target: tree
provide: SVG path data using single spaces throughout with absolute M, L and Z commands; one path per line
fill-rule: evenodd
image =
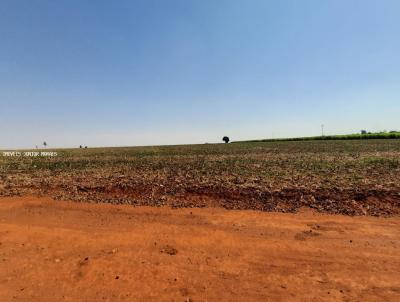
M 44 140 L 43 145 L 46 149 L 47 145 L 47 142 L 45 141 Z
M 222 140 L 226 143 L 229 143 L 230 139 L 229 141 L 229 137 L 225 136 L 224 136 Z

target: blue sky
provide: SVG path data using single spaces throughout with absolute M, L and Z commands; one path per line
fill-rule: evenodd
M 301 1 L 209 0 L 144 0 L 140 1 L 30 0 L 0 0 L 0 148 L 16 148 L 33 147 L 46 139 L 50 147 L 141 145 L 219 142 L 225 134 L 234 140 L 260 138 L 319 135 L 323 123 L 328 134 L 350 133 L 365 129 L 373 131 L 400 129 L 400 0 L 305 0 Z

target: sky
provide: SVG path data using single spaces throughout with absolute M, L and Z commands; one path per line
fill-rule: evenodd
M 46 141 L 49 147 L 157 145 L 222 142 L 223 135 L 237 140 L 320 135 L 322 123 L 326 134 L 341 134 L 358 132 L 362 129 L 373 131 L 400 129 L 400 1 L 396 0 L 182 0 L 121 0 L 117 1 L 85 0 L 0 0 L 0 148 L 31 148 Z

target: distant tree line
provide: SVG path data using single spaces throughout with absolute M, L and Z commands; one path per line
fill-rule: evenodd
M 243 141 L 238 142 L 265 142 L 288 141 L 305 141 L 328 140 L 351 140 L 374 139 L 400 139 L 400 131 L 381 132 L 373 133 L 363 130 L 360 134 L 338 135 L 327 135 L 323 136 L 305 137 L 292 138 L 270 139 L 253 140 Z

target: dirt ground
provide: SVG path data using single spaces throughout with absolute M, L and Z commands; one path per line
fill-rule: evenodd
M 400 301 L 400 218 L 353 217 L 317 214 L 307 209 L 296 214 L 270 213 L 251 211 L 230 211 L 218 208 L 181 209 L 64 202 L 43 198 L 0 198 L 0 301 L 42 301 L 241 301 Z

